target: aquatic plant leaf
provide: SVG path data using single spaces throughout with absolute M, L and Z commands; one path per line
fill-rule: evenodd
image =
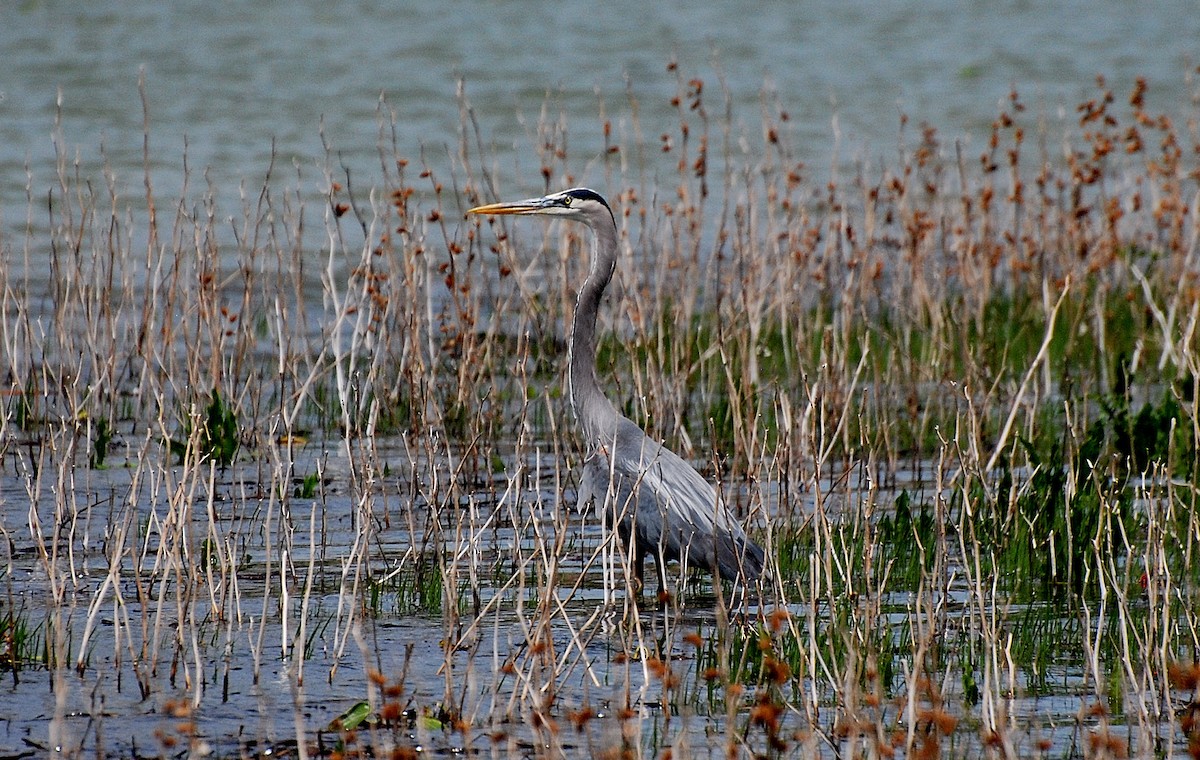
M 370 717 L 371 713 L 370 705 L 366 700 L 362 700 L 352 706 L 331 722 L 325 730 L 329 731 L 354 730 Z

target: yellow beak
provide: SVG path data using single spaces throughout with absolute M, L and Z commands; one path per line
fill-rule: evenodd
M 472 214 L 482 214 L 499 215 L 536 213 L 546 208 L 547 203 L 544 197 L 513 202 L 507 202 L 488 204 L 470 209 L 467 213 Z

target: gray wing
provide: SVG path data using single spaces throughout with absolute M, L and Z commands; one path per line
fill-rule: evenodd
M 584 461 L 578 492 L 577 508 L 582 512 L 593 506 L 608 511 L 610 526 L 619 526 L 628 533 L 634 522 L 635 515 L 640 513 L 639 501 L 640 491 L 635 492 L 635 480 L 627 477 L 623 470 L 613 470 L 613 464 L 605 451 L 598 451 Z M 652 521 L 646 520 L 639 526 L 638 539 L 649 544 L 657 544 L 662 533 Z M 647 516 L 653 510 L 647 510 Z
M 638 541 L 657 554 L 708 569 L 726 579 L 753 581 L 761 575 L 765 559 L 762 550 L 749 539 L 742 528 L 727 510 L 713 487 L 694 468 L 668 449 L 650 439 L 631 421 L 622 419 L 616 430 L 613 447 L 601 447 L 585 464 L 580 486 L 580 503 L 591 497 L 597 505 L 604 504 L 627 531 L 631 523 L 635 530 Z

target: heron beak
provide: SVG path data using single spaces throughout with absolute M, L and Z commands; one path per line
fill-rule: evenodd
M 547 198 L 535 198 L 514 202 L 506 202 L 489 204 L 469 209 L 467 214 L 509 215 L 516 214 L 528 214 L 537 213 L 547 208 L 550 203 Z

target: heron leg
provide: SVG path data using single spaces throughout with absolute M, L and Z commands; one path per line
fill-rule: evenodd
M 632 525 L 621 521 L 617 525 L 617 534 L 624 551 L 629 551 L 629 570 L 633 575 L 628 580 L 630 586 L 635 595 L 641 595 L 644 588 L 644 569 L 646 549 L 638 539 Z
M 635 541 L 633 564 L 634 584 L 636 593 L 640 595 L 643 591 L 645 587 L 644 580 L 644 566 L 647 553 L 645 547 Z

